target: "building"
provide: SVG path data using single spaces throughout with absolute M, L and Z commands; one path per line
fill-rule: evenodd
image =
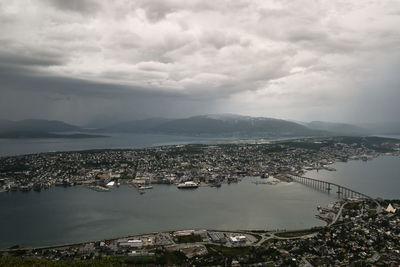
M 230 236 L 229 239 L 232 243 L 239 243 L 246 242 L 246 236 L 242 235 L 238 236 Z

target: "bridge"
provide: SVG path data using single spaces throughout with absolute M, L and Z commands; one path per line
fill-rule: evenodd
M 302 176 L 291 175 L 292 180 L 297 182 L 313 188 L 320 191 L 326 192 L 329 194 L 333 190 L 337 195 L 339 199 L 351 198 L 355 197 L 359 198 L 363 198 L 372 200 L 375 202 L 377 201 L 373 198 L 367 195 L 349 188 L 335 183 L 320 180 L 306 177 Z

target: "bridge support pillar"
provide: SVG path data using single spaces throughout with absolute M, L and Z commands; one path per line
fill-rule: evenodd
M 341 192 L 341 188 L 342 187 L 338 186 L 337 195 L 338 193 L 338 198 L 340 198 L 342 191 Z
M 331 188 L 331 184 L 330 183 L 326 183 L 327 186 L 326 189 L 328 192 L 328 194 L 330 194 Z

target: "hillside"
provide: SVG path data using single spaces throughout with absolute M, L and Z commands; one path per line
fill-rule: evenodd
M 76 131 L 80 130 L 80 127 L 68 124 L 61 121 L 51 120 L 28 119 L 26 120 L 17 121 L 1 120 L 0 123 L 0 133 L 9 132 L 21 132 L 25 131 L 34 132 L 57 132 Z
M 16 139 L 19 138 L 75 138 L 73 139 L 82 138 L 88 138 L 107 137 L 102 135 L 96 135 L 77 133 L 65 133 L 68 132 L 79 132 L 83 130 L 80 127 L 62 122 L 63 121 L 30 119 L 28 120 L 16 121 L 4 120 L 0 120 L 0 138 Z
M 363 128 L 350 124 L 342 123 L 338 123 L 319 121 L 313 121 L 309 123 L 307 123 L 304 125 L 311 129 L 326 131 L 330 132 L 334 134 L 347 135 L 359 135 L 368 134 L 369 132 L 367 129 Z
M 305 136 L 326 134 L 325 132 L 317 130 L 313 130 L 297 123 L 277 119 L 256 117 L 252 117 L 233 115 L 206 115 L 202 116 L 197 116 L 181 119 L 155 119 L 131 121 L 110 126 L 103 130 L 110 132 L 150 133 L 165 134 L 183 135 L 194 136 L 213 136 L 236 137 L 268 137 L 291 136 Z

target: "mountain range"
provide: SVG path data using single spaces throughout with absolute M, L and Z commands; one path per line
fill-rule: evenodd
M 205 115 L 179 119 L 156 118 L 126 121 L 112 124 L 111 122 L 107 126 L 95 129 L 90 129 L 65 123 L 61 121 L 37 120 L 24 120 L 20 121 L 0 120 L 0 138 L 74 138 L 105 137 L 98 134 L 116 133 L 159 134 L 190 136 L 225 137 L 254 138 L 283 137 L 308 136 L 347 135 L 366 135 L 379 133 L 376 129 L 349 124 L 318 121 L 306 122 L 296 122 L 271 118 L 245 116 L 230 114 Z M 392 133 L 396 133 L 399 128 L 391 127 Z M 381 127 L 381 134 L 386 131 Z
M 284 120 L 258 117 L 251 117 L 235 115 L 204 115 L 180 119 L 161 119 L 163 118 L 144 120 L 138 120 L 119 123 L 102 129 L 105 132 L 149 133 L 198 136 L 244 137 L 267 137 L 290 136 L 312 136 L 324 134 L 322 131 L 309 128 L 303 125 L 297 123 Z
M 9 138 L 13 139 L 18 138 L 87 138 L 106 137 L 102 135 L 80 133 L 67 133 L 70 132 L 80 132 L 85 131 L 80 127 L 65 123 L 65 122 L 53 120 L 48 120 L 29 119 L 25 120 L 17 121 L 4 120 L 0 120 L 0 138 Z
M 367 134 L 371 133 L 371 131 L 365 128 L 364 128 L 354 125 L 343 123 L 324 122 L 322 121 L 311 121 L 313 122 L 305 123 L 304 125 L 311 129 L 325 131 L 329 132 L 333 134 L 346 135 L 354 135 Z

